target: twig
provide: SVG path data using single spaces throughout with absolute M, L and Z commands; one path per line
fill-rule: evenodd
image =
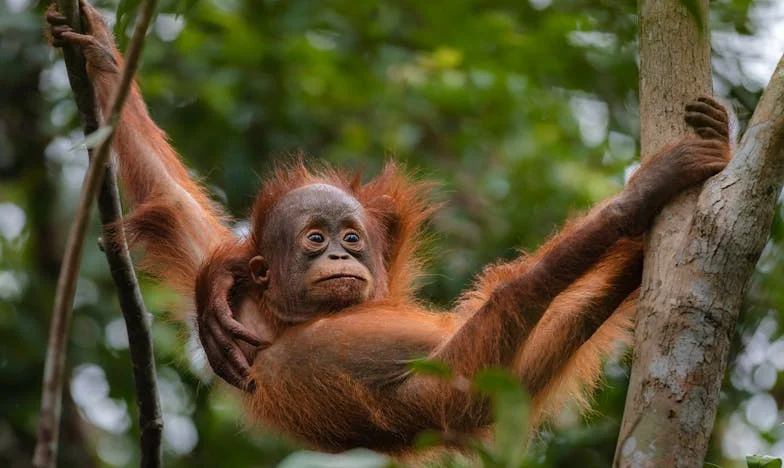
M 74 220 L 68 236 L 62 267 L 58 281 L 45 363 L 38 440 L 32 464 L 38 467 L 54 467 L 56 463 L 62 400 L 62 393 L 67 340 L 73 300 L 86 231 L 93 202 L 100 189 L 99 206 L 105 232 L 106 224 L 120 220 L 121 214 L 113 167 L 109 160 L 111 139 L 138 64 L 147 29 L 158 0 L 145 0 L 128 49 L 120 83 L 106 119 L 110 132 L 95 150 L 88 150 L 91 162 L 86 175 Z M 145 318 L 146 314 L 122 233 L 104 237 L 113 241 L 105 250 L 117 288 L 129 335 L 129 342 L 140 415 L 142 447 L 141 461 L 143 466 L 160 467 L 160 436 L 162 428 L 149 330 Z M 74 48 L 69 46 L 63 49 L 69 78 L 77 102 L 86 136 L 97 131 L 97 115 L 93 90 L 87 78 L 84 57 Z M 58 7 L 69 19 L 69 23 L 75 31 L 81 31 L 78 0 L 59 0 Z

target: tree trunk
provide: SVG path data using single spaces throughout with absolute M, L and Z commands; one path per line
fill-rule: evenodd
M 782 88 L 784 83 L 780 64 L 729 167 L 707 182 L 700 194 L 698 189 L 679 198 L 661 213 L 649 235 L 635 335 L 635 353 L 624 416 L 616 451 L 615 465 L 625 467 L 702 467 L 715 417 L 720 387 L 743 293 L 768 236 L 776 202 L 784 176 Z M 683 121 L 683 105 L 689 100 L 710 92 L 709 37 L 707 29 L 707 0 L 699 1 L 702 32 L 679 0 L 641 0 L 640 5 L 640 73 L 642 153 L 649 156 L 656 149 L 686 133 Z

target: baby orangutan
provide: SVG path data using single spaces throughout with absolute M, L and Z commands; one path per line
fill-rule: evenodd
M 124 225 L 132 242 L 146 246 L 145 267 L 195 301 L 199 335 L 212 369 L 232 385 L 244 389 L 246 406 L 255 418 L 326 452 L 364 447 L 392 454 L 407 452 L 420 432 L 428 430 L 451 436 L 476 434 L 492 422 L 488 399 L 453 382 L 467 382 L 480 371 L 491 368 L 509 369 L 531 394 L 534 424 L 569 397 L 578 398 L 598 384 L 602 358 L 614 341 L 624 337 L 634 308 L 632 300 L 640 282 L 643 256 L 642 237 L 656 214 L 673 196 L 723 170 L 730 156 L 727 112 L 718 102 L 706 96 L 686 106 L 686 120 L 697 134 L 670 145 L 644 162 L 622 192 L 568 225 L 532 255 L 488 266 L 450 312 L 436 312 L 416 301 L 413 280 L 421 273 L 416 258 L 422 227 L 431 213 L 427 183 L 411 181 L 392 163 L 367 184 L 334 168 L 311 171 L 301 163 L 279 168 L 263 185 L 252 208 L 250 236 L 238 240 L 226 227 L 221 212 L 188 173 L 149 114 L 135 85 L 116 129 L 114 148 L 118 157 L 121 182 L 133 210 Z M 117 85 L 123 61 L 102 18 L 88 3 L 81 3 L 87 34 L 74 33 L 54 7 L 47 14 L 53 45 L 73 44 L 82 48 L 99 105 L 104 112 Z M 410 371 L 410 361 L 419 358 L 438 360 L 452 369 L 452 382 Z

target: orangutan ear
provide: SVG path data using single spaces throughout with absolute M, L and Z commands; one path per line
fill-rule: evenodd
M 263 256 L 257 255 L 249 260 L 249 267 L 251 278 L 257 284 L 266 287 L 269 282 L 269 269 L 267 261 Z
M 368 208 L 374 215 L 378 221 L 384 237 L 383 248 L 383 256 L 385 265 L 388 267 L 393 260 L 398 251 L 401 240 L 401 217 L 394 199 L 388 195 L 381 195 L 372 200 L 369 204 Z

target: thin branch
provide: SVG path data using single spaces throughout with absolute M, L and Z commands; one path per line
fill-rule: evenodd
M 145 308 L 121 224 L 121 207 L 119 194 L 116 183 L 116 170 L 114 164 L 110 164 L 105 173 L 98 197 L 99 214 L 104 227 L 103 231 L 104 249 L 113 279 L 117 288 L 120 305 L 126 325 L 139 414 L 140 441 L 141 445 L 140 467 L 161 467 L 161 438 L 163 426 L 158 393 L 155 363 L 148 314 Z
M 86 174 L 74 221 L 68 235 L 63 263 L 58 281 L 46 356 L 38 437 L 33 463 L 36 467 L 55 467 L 57 457 L 67 339 L 78 273 L 88 222 L 94 198 L 99 194 L 99 206 L 105 233 L 107 223 L 113 223 L 121 218 L 119 199 L 112 164 L 109 160 L 111 139 L 138 64 L 146 33 L 158 0 L 145 0 L 128 49 L 120 84 L 105 121 L 111 131 L 95 150 L 89 150 L 91 163 Z M 162 427 L 156 385 L 155 370 L 148 325 L 145 320 L 146 314 L 123 234 L 104 237 L 113 241 L 105 250 L 117 288 L 129 335 L 129 342 L 138 402 L 140 410 L 140 426 L 142 443 L 141 466 L 160 467 L 160 438 Z M 93 91 L 86 74 L 84 56 L 72 46 L 66 46 L 64 52 L 69 78 L 79 109 L 86 135 L 97 131 L 97 114 Z M 81 31 L 78 0 L 59 0 L 59 10 L 69 18 L 69 23 L 75 31 Z

